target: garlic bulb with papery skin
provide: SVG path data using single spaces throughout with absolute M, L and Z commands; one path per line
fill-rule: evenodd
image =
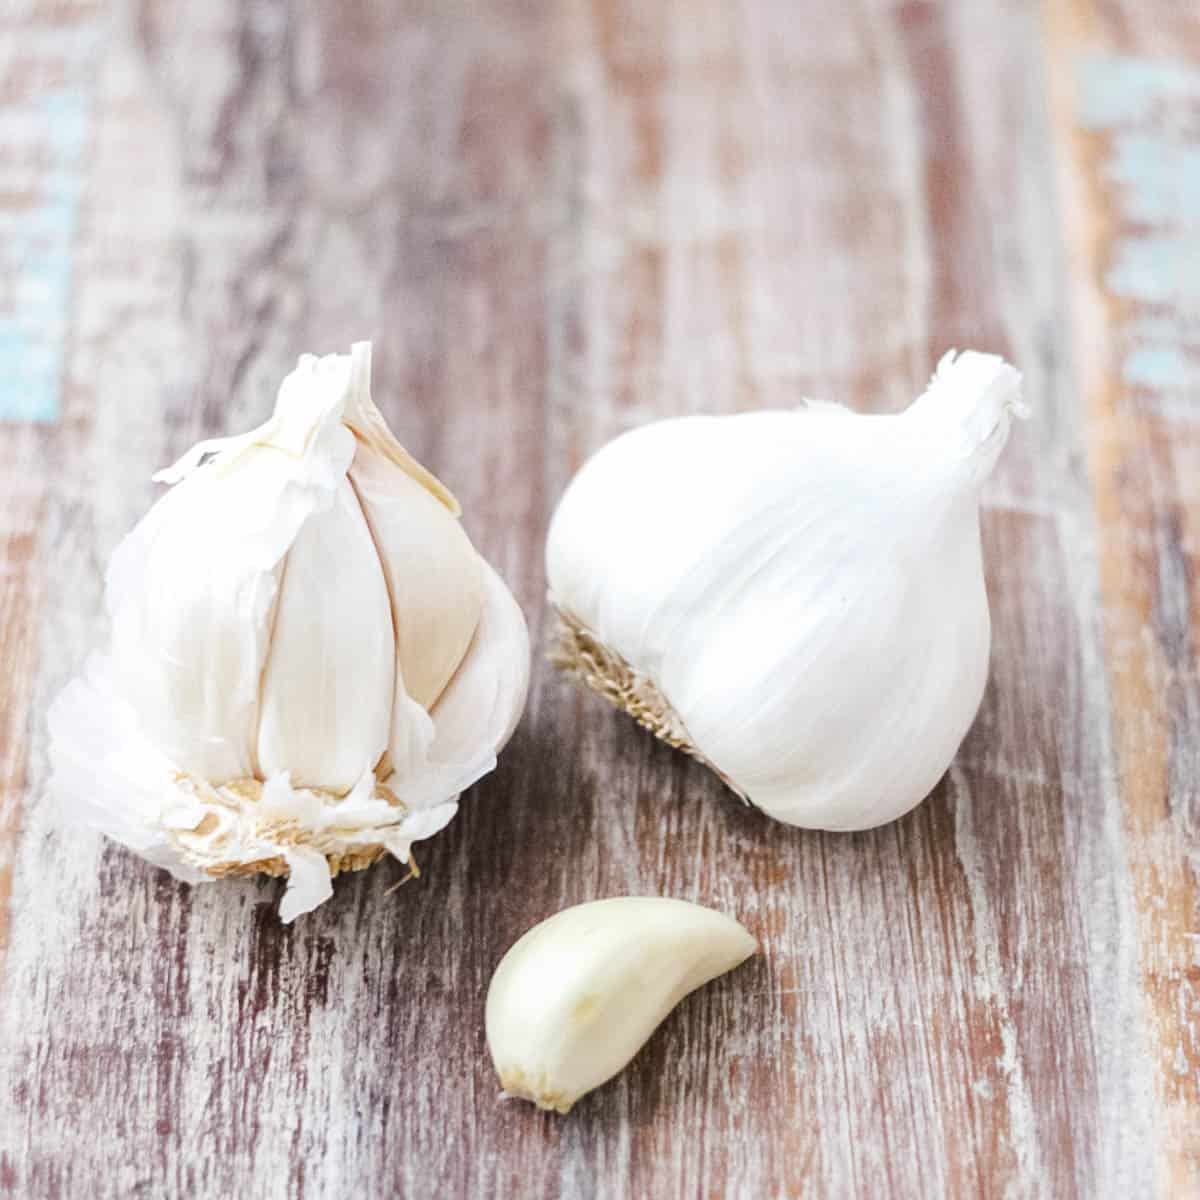
M 530 651 L 525 621 L 512 595 L 462 531 L 455 498 L 396 442 L 370 398 L 370 345 L 359 342 L 348 355 L 304 356 L 282 384 L 273 417 L 246 435 L 200 443 L 158 479 L 173 485 L 114 551 L 106 582 L 112 642 L 59 697 L 50 711 L 52 788 L 73 814 L 189 882 L 260 872 L 289 876 L 280 916 L 288 921 L 329 898 L 334 873 L 365 867 L 387 852 L 407 862 L 414 842 L 438 832 L 456 813 L 458 795 L 493 768 L 524 707 Z
M 1007 439 L 1012 415 L 1025 415 L 1018 372 L 994 355 L 952 352 L 943 358 L 926 392 L 903 413 L 864 416 L 835 405 L 813 403 L 796 410 L 669 419 L 632 430 L 599 450 L 574 477 L 554 515 L 546 547 L 550 596 L 563 618 L 557 661 L 666 740 L 705 761 L 734 789 L 770 815 L 791 824 L 835 830 L 871 828 L 904 814 L 928 794 L 952 760 L 978 709 L 986 682 L 991 636 L 977 516 L 980 491 Z

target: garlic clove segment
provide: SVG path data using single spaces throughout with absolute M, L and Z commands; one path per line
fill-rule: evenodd
M 739 965 L 757 951 L 757 942 L 737 921 L 711 909 L 671 898 L 622 897 L 586 903 L 564 910 L 530 930 L 509 949 L 493 975 L 486 1002 L 486 1031 L 489 1048 L 505 1093 L 532 1101 L 540 1108 L 566 1113 L 580 1096 L 604 1083 L 624 1068 L 669 1013 L 688 993 Z
M 414 843 L 435 833 L 453 817 L 460 793 L 490 770 L 525 701 L 529 648 L 524 622 L 509 591 L 473 548 L 457 519 L 459 506 L 447 489 L 396 442 L 370 397 L 370 346 L 359 342 L 348 355 L 303 356 L 281 385 L 273 415 L 250 433 L 201 442 L 156 478 L 172 486 L 118 546 L 111 559 L 106 590 L 112 641 L 57 698 L 49 713 L 51 788 L 67 812 L 190 882 L 258 872 L 288 877 L 281 917 L 290 920 L 327 899 L 336 873 L 364 868 L 386 854 L 408 861 Z
M 434 705 L 465 654 L 479 621 L 483 600 L 483 564 L 455 516 L 433 493 L 370 447 L 359 444 L 349 475 L 385 567 L 393 610 L 397 655 L 407 695 L 427 710 Z
M 680 418 L 637 428 L 603 447 L 572 480 L 552 520 L 547 546 L 549 592 L 563 619 L 557 662 L 665 739 L 708 764 L 737 792 L 782 822 L 826 829 L 863 829 L 900 817 L 929 793 L 953 758 L 979 707 L 987 677 L 990 625 L 978 526 L 979 491 L 1004 446 L 1012 417 L 1025 415 L 1018 372 L 995 356 L 967 352 L 945 356 L 924 395 L 899 415 L 865 416 L 825 403 L 794 410 Z
M 347 792 L 380 761 L 388 743 L 396 672 L 390 603 L 379 558 L 350 482 L 341 480 L 330 508 L 315 514 L 304 524 L 285 561 L 270 627 L 270 648 L 262 679 L 257 746 L 259 771 L 268 777 L 288 770 L 293 784 Z
M 442 758 L 462 756 L 468 746 L 481 735 L 497 754 L 510 740 L 522 712 L 529 681 L 529 639 L 524 615 L 494 568 L 484 564 L 484 601 L 478 627 L 463 662 L 432 711 L 438 725 L 433 751 Z
M 452 783 L 460 792 L 494 768 L 497 755 L 509 741 L 524 708 L 529 682 L 530 656 L 529 637 L 524 616 L 496 571 L 484 564 L 484 600 L 479 624 L 462 663 L 432 710 L 434 736 L 424 755 L 423 768 L 413 770 L 406 779 L 405 802 L 415 808 L 424 808 L 447 794 Z

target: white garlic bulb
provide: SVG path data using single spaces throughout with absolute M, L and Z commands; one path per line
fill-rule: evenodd
M 713 910 L 681 900 L 652 897 L 622 897 L 581 904 L 562 911 L 528 931 L 508 951 L 494 972 L 486 1003 L 486 1037 L 501 1084 L 508 1095 L 533 1101 L 541 1108 L 566 1113 L 579 1097 L 610 1079 L 627 1064 L 676 1005 L 692 991 L 739 965 L 757 951 L 756 941 L 737 921 Z
M 63 692 L 50 711 L 52 786 L 69 811 L 186 881 L 260 872 L 289 876 L 280 916 L 289 921 L 329 897 L 333 873 L 367 866 L 386 852 L 407 862 L 413 842 L 436 833 L 454 816 L 459 794 L 493 768 L 523 709 L 529 670 L 528 634 L 516 600 L 462 532 L 455 498 L 396 442 L 370 397 L 370 345 L 360 342 L 348 355 L 304 356 L 282 384 L 273 417 L 246 435 L 200 443 L 157 479 L 174 484 L 116 549 L 106 579 L 112 641 Z
M 1018 372 L 994 355 L 946 354 L 924 395 L 898 415 L 859 415 L 837 405 L 813 403 L 799 409 L 670 419 L 635 429 L 603 447 L 575 475 L 553 517 L 546 550 L 550 597 L 563 618 L 557 661 L 663 738 L 706 762 L 736 791 L 775 818 L 791 824 L 835 830 L 871 828 L 902 815 L 932 791 L 969 729 L 984 693 L 990 648 L 990 620 L 983 575 L 978 516 L 979 493 L 1006 441 L 1012 415 L 1024 416 Z

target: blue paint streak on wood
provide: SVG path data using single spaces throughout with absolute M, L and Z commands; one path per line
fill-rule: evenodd
M 10 166 L 0 170 L 0 191 L 33 197 L 28 204 L 10 204 L 0 211 L 0 273 L 6 281 L 9 294 L 0 310 L 0 421 L 54 422 L 60 414 L 64 352 L 70 303 L 74 244 L 92 94 L 89 78 L 41 91 L 16 105 L 6 105 L 0 120 L 0 147 L 17 149 Z M 83 74 L 95 47 L 95 37 L 75 37 L 77 47 L 70 56 Z
M 1083 127 L 1107 137 L 1108 155 L 1103 168 L 1104 181 L 1110 186 L 1118 225 L 1104 282 L 1117 298 L 1128 302 L 1128 313 L 1119 326 L 1122 375 L 1127 384 L 1169 400 L 1186 399 L 1200 415 L 1200 150 L 1195 133 L 1200 127 L 1200 68 L 1190 64 L 1110 54 L 1083 57 L 1078 64 L 1080 116 Z

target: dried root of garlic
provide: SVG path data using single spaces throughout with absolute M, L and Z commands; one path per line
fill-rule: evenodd
M 952 352 L 943 359 L 924 394 L 900 414 L 865 416 L 831 404 L 813 403 L 796 410 L 678 418 L 638 427 L 601 448 L 573 478 L 551 521 L 546 556 L 550 598 L 562 618 L 556 662 L 663 739 L 707 764 L 740 795 L 784 823 L 836 830 L 864 829 L 893 820 L 921 801 L 944 773 L 972 723 L 986 684 L 991 632 L 977 516 L 981 489 L 1006 443 L 1013 416 L 1024 416 L 1019 373 L 994 355 Z
M 646 897 L 623 897 L 578 905 L 560 912 L 529 931 L 507 952 L 494 973 L 486 1001 L 487 1042 L 503 1089 L 508 1095 L 530 1100 L 540 1108 L 566 1113 L 582 1095 L 607 1081 L 624 1068 L 669 1013 L 688 993 L 739 965 L 757 951 L 756 942 L 738 922 L 716 911 L 680 900 Z
M 695 759 L 719 776 L 723 782 L 745 800 L 745 796 L 729 778 L 696 747 L 682 721 L 650 678 L 634 669 L 618 654 L 604 645 L 581 621 L 563 607 L 551 592 L 549 599 L 557 614 L 557 624 L 550 656 L 551 663 L 628 715 L 662 741 Z
M 509 590 L 466 538 L 453 496 L 396 442 L 370 397 L 370 346 L 360 342 L 349 355 L 305 356 L 281 386 L 275 412 L 265 424 L 245 435 L 200 443 L 158 479 L 173 485 L 115 550 L 105 595 L 112 628 L 111 643 L 60 696 L 49 713 L 52 786 L 68 812 L 191 883 L 258 872 L 289 878 L 280 916 L 287 921 L 327 899 L 335 873 L 366 867 L 386 853 L 412 865 L 411 845 L 441 829 L 456 814 L 458 795 L 491 770 L 521 715 L 528 681 L 529 645 L 524 619 Z

